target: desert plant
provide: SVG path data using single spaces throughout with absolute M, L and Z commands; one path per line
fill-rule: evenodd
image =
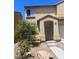
M 20 49 L 21 55 L 24 55 L 25 52 L 29 52 L 30 50 L 30 46 L 31 48 L 30 43 L 32 42 L 25 40 L 21 40 L 20 44 L 21 42 L 20 46 L 21 50 Z
M 31 47 L 32 40 L 34 39 L 34 35 L 38 34 L 37 33 L 36 29 L 36 25 L 33 21 L 33 23 L 31 23 L 27 21 L 21 21 L 19 25 L 18 24 L 17 28 L 15 32 L 15 33 L 14 37 L 16 42 L 17 38 L 20 43 L 21 53 L 22 57 L 24 53 L 29 51 Z
M 15 32 L 15 36 L 14 34 L 15 38 L 14 36 L 15 40 L 17 40 L 15 39 L 22 40 L 26 39 L 31 40 L 33 35 L 37 34 L 36 29 L 37 26 L 36 25 L 34 22 L 32 23 L 26 21 L 22 21 L 17 27 L 17 28 Z

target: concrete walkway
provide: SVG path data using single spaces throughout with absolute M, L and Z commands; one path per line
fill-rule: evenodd
M 55 47 L 51 47 L 49 48 L 53 51 L 51 52 L 54 52 L 57 57 L 59 58 L 57 59 L 64 59 L 64 51 L 63 50 L 59 48 L 54 46 Z
M 64 51 L 56 46 L 57 44 L 57 42 L 53 41 L 47 41 L 46 43 L 53 53 L 55 53 L 55 55 L 56 55 L 58 59 L 64 59 Z

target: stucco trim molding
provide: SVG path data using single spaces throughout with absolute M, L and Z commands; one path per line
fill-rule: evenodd
M 39 19 L 38 18 L 38 22 L 42 20 L 44 20 L 44 19 L 49 17 L 54 19 L 59 20 L 59 18 L 55 16 L 47 15 L 43 17 Z
M 47 15 L 37 20 L 38 29 L 40 27 L 40 23 L 39 25 L 40 21 L 45 20 L 43 19 L 50 17 L 48 18 L 52 18 L 58 20 L 60 19 L 55 16 Z

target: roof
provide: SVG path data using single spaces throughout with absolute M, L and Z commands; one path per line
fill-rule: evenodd
M 60 4 L 64 2 L 63 0 L 59 2 L 51 5 L 40 5 L 34 6 L 36 5 L 32 6 L 24 6 L 24 8 L 28 8 L 37 7 L 44 7 L 51 6 L 55 6 Z
M 65 0 L 62 1 L 57 3 L 56 5 L 58 5 L 65 2 L 63 1 Z
M 20 14 L 21 16 L 21 12 L 18 12 L 14 11 L 14 14 Z

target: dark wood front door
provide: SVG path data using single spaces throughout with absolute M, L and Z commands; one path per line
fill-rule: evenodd
M 53 22 L 51 21 L 47 21 L 44 23 L 45 31 L 45 37 L 47 41 L 49 40 L 53 40 Z

